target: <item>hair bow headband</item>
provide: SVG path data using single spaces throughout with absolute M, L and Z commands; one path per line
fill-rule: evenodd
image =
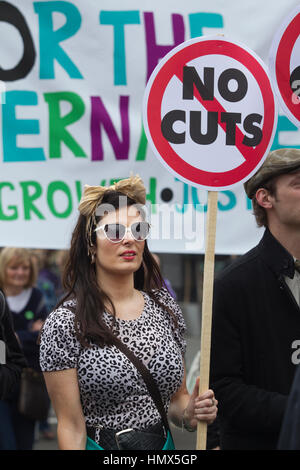
M 121 180 L 108 187 L 104 186 L 95 186 L 85 185 L 83 195 L 80 201 L 78 209 L 81 214 L 87 217 L 86 233 L 89 247 L 88 251 L 90 253 L 92 229 L 95 224 L 96 226 L 96 209 L 101 203 L 106 192 L 109 191 L 118 191 L 136 201 L 136 202 L 144 205 L 146 202 L 146 190 L 143 182 L 139 175 L 131 176 L 129 178 Z
M 87 217 L 91 216 L 95 212 L 97 208 L 101 203 L 105 193 L 108 191 L 117 191 L 122 193 L 136 201 L 137 203 L 144 204 L 146 203 L 146 192 L 145 187 L 141 178 L 137 175 L 119 181 L 108 187 L 104 186 L 95 186 L 85 185 L 83 195 L 79 204 L 79 210 L 81 214 Z

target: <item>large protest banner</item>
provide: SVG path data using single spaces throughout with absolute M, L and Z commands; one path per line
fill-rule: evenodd
M 167 0 L 161 2 L 106 0 L 48 1 L 14 0 L 6 2 L 0 1 L 0 83 L 1 87 L 0 196 L 1 246 L 9 245 L 45 248 L 67 248 L 74 223 L 78 214 L 77 208 L 84 184 L 110 184 L 112 180 L 127 177 L 131 172 L 140 174 L 147 188 L 147 200 L 152 204 L 153 236 L 150 246 L 156 252 L 198 253 L 204 250 L 199 236 L 207 208 L 207 192 L 180 181 L 161 166 L 149 148 L 142 123 L 142 99 L 147 82 L 158 61 L 174 47 L 186 40 L 204 35 L 223 34 L 246 45 L 258 54 L 266 64 L 273 37 L 283 20 L 299 1 L 278 2 L 250 0 L 244 2 L 216 0 L 211 6 L 204 1 L 176 2 Z M 261 236 L 261 229 L 256 228 L 250 205 L 242 186 L 219 192 L 216 254 L 240 254 L 252 247 Z M 283 146 L 300 147 L 300 132 L 281 109 L 272 148 Z M 167 229 L 173 225 L 171 233 Z

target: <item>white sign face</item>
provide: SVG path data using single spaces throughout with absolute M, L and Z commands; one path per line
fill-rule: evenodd
M 282 108 L 290 120 L 298 127 L 300 127 L 300 5 L 290 13 L 285 19 L 274 37 L 269 56 L 269 62 L 272 80 Z
M 271 146 L 277 122 L 277 109 L 270 81 L 262 61 L 250 50 L 239 44 L 231 42 L 219 36 L 210 36 L 187 41 L 174 49 L 163 58 L 152 74 L 147 85 L 144 100 L 144 123 L 146 134 L 155 154 L 167 168 L 182 180 L 196 186 L 211 190 L 227 189 L 249 179 L 263 162 Z

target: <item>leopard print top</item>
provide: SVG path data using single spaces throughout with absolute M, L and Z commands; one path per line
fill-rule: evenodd
M 50 313 L 43 327 L 40 346 L 40 364 L 42 371 L 55 371 L 73 368 L 77 369 L 82 408 L 88 426 L 97 426 L 119 430 L 127 428 L 140 429 L 153 425 L 160 421 L 160 416 L 140 374 L 128 358 L 114 346 L 106 346 L 102 348 L 92 343 L 92 348 L 83 348 L 76 337 L 74 326 L 74 314 L 68 307 L 73 301 L 69 301 Z M 136 320 L 117 320 L 118 336 L 148 368 L 158 385 L 167 411 L 173 394 L 177 391 L 183 381 L 184 373 L 183 357 L 186 349 L 185 332 L 185 324 L 181 309 L 164 287 L 157 292 L 159 300 L 165 305 L 169 306 L 176 316 L 179 328 L 174 328 L 174 323 L 169 313 L 163 309 L 144 292 L 144 308 L 142 313 Z M 112 325 L 112 316 L 105 311 L 104 317 L 107 324 Z

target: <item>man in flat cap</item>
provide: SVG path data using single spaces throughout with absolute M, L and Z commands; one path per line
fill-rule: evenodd
M 221 449 L 276 449 L 289 394 L 293 380 L 296 365 L 300 362 L 300 277 L 297 260 L 300 259 L 300 149 L 278 149 L 270 153 L 261 167 L 244 185 L 247 195 L 252 201 L 257 224 L 266 228 L 259 244 L 220 273 L 215 282 L 213 316 L 211 368 L 211 386 L 219 402 L 220 442 Z

